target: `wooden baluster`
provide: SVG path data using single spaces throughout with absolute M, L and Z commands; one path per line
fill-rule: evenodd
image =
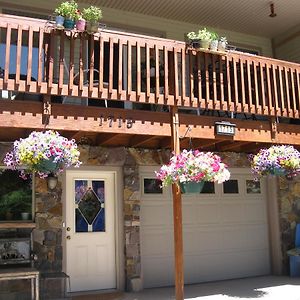
M 51 88 L 52 88 L 53 82 L 54 63 L 54 52 L 55 36 L 55 32 L 53 31 L 51 31 L 50 36 L 50 47 L 49 60 L 49 64 L 48 81 L 48 87 Z
M 189 69 L 190 77 L 189 75 L 190 79 L 189 77 L 190 85 L 190 104 L 192 107 L 192 105 L 194 98 L 194 74 L 193 65 L 194 67 L 193 60 L 193 56 L 192 51 L 189 51 Z
M 299 118 L 300 114 L 300 80 L 299 71 L 300 73 L 299 69 L 296 69 L 296 78 L 297 92 L 298 90 L 297 96 L 298 98 L 296 102 L 296 106 L 294 107 L 298 107 L 297 112 L 296 114 Z M 298 106 L 297 105 L 298 103 Z
M 239 107 L 239 97 L 238 88 L 237 71 L 237 66 L 236 59 L 233 57 L 232 61 L 233 65 L 234 84 L 235 97 L 234 102 L 234 110 L 237 111 Z
M 175 91 L 175 96 L 174 101 L 175 105 L 177 105 L 179 100 L 179 88 L 178 71 L 178 53 L 176 48 L 174 46 L 173 48 L 174 65 L 174 69 Z M 192 107 L 192 102 L 191 105 Z M 192 100 L 193 102 L 193 99 Z
M 198 90 L 198 107 L 201 108 L 203 107 L 202 94 L 202 82 L 201 65 L 201 52 L 199 51 L 197 51 L 197 72 Z
M 165 102 L 169 97 L 169 79 L 168 58 L 168 51 L 166 47 L 164 45 L 164 92 Z
M 98 85 L 99 98 L 103 97 L 102 96 L 103 90 L 103 81 L 104 67 L 103 62 L 104 64 L 104 41 L 102 36 L 100 36 L 99 45 L 99 87 Z
M 246 109 L 246 105 L 245 90 L 245 85 L 244 68 L 244 60 L 242 59 L 240 59 L 240 70 L 241 82 L 242 100 L 241 111 L 244 112 L 248 112 L 250 111 Z
M 141 51 L 140 47 L 139 42 L 136 43 L 137 53 L 137 84 L 136 91 L 137 99 L 138 101 L 141 95 Z
M 291 110 L 290 95 L 290 89 L 289 91 L 290 87 L 289 80 L 289 75 L 291 72 L 290 68 L 289 67 L 289 72 L 287 71 L 288 69 L 287 67 L 284 67 L 285 77 L 286 94 L 287 98 L 285 99 L 287 99 L 286 104 L 286 108 L 287 116 L 292 117 L 293 115 Z
M 84 76 L 84 64 L 83 60 L 84 50 L 84 39 L 82 35 L 80 37 L 80 43 L 79 60 L 79 91 L 81 91 L 83 90 Z
M 114 60 L 114 47 L 113 38 L 109 38 L 109 79 L 108 90 L 110 95 L 112 94 L 113 88 L 113 76 L 114 68 L 113 70 Z
M 265 90 L 265 82 L 264 73 L 264 69 L 266 69 L 266 65 L 265 64 L 263 68 L 263 62 L 260 62 L 259 66 L 260 70 L 260 75 L 261 89 L 262 93 L 261 102 L 261 111 L 260 109 L 259 113 L 266 114 L 266 107 Z
M 208 60 L 208 54 L 206 53 L 204 53 L 205 67 L 205 86 L 206 90 L 205 107 L 206 109 L 211 108 L 210 103 L 210 94 L 209 81 L 209 77 Z
M 9 77 L 9 71 L 10 59 L 11 35 L 11 25 L 9 24 L 7 24 L 6 41 L 5 61 L 5 67 L 4 78 L 4 82 L 7 84 Z
M 119 39 L 118 43 L 119 53 L 118 51 L 119 56 L 118 61 L 118 91 L 119 97 L 121 97 L 123 88 L 122 86 L 123 82 L 123 45 L 121 40 Z
M 217 97 L 217 84 L 216 67 L 216 55 L 213 54 L 211 55 L 212 59 L 212 71 L 213 89 L 213 108 L 216 109 L 220 109 L 220 105 L 218 100 Z
M 70 50 L 69 67 L 69 93 L 72 93 L 73 88 L 74 74 L 74 54 L 75 44 L 75 40 L 72 36 L 70 39 Z
M 186 81 L 185 83 L 186 77 L 186 71 L 185 52 L 185 48 L 182 48 L 181 51 L 181 86 L 182 102 L 183 106 L 185 104 L 186 94 Z
M 249 112 L 253 113 L 254 112 L 252 100 L 252 86 L 251 73 L 251 69 L 249 59 L 246 60 L 247 76 L 248 92 L 248 102 Z M 253 68 L 253 71 L 255 71 L 255 68 Z
M 224 110 L 225 106 L 224 108 L 224 82 L 223 65 L 224 61 L 223 60 L 223 56 L 220 55 L 219 58 L 220 77 L 220 109 L 223 110 Z
M 59 59 L 59 75 L 58 88 L 61 90 L 63 88 L 64 70 L 64 62 L 65 64 L 64 57 L 64 40 L 65 34 L 63 30 L 61 30 L 60 35 L 60 42 Z
M 273 97 L 271 85 L 270 70 L 270 65 L 266 64 L 267 83 L 268 93 L 268 105 L 269 115 L 274 115 L 275 113 L 273 107 Z
M 294 70 L 291 67 L 290 69 L 291 78 L 292 92 L 292 107 L 293 105 L 292 112 L 293 113 L 292 116 L 293 118 L 297 118 L 298 116 L 297 117 L 296 101 L 295 84 Z
M 146 43 L 146 95 L 149 100 L 150 94 L 150 74 L 151 76 L 150 71 L 150 52 L 149 45 L 150 44 Z
M 285 97 L 283 89 L 283 81 L 282 77 L 283 69 L 280 65 L 278 68 L 279 80 L 280 94 L 278 110 L 282 109 L 281 110 L 280 115 L 284 115 L 287 116 L 286 112 L 285 111 Z
M 159 100 L 160 90 L 160 67 L 159 54 L 159 50 L 157 45 L 155 45 L 155 83 L 156 99 Z
M 132 57 L 132 49 L 130 41 L 128 39 L 127 48 L 127 66 L 128 70 L 127 75 L 127 92 L 128 96 L 130 96 L 132 91 Z
M 231 94 L 231 69 L 228 55 L 226 58 L 226 69 L 227 77 L 226 75 L 227 79 L 227 91 L 228 95 L 227 98 L 228 96 L 227 103 L 227 110 L 230 111 L 232 109 L 231 104 L 232 106 L 231 101 L 232 103 Z
M 90 35 L 90 42 L 89 49 L 90 51 L 89 56 L 90 60 L 89 67 L 89 95 L 91 95 L 93 91 L 94 83 L 94 68 L 95 62 L 94 39 L 94 35 Z
M 32 72 L 32 59 L 33 41 L 33 30 L 32 26 L 29 27 L 28 38 L 28 50 L 27 67 L 27 80 L 26 84 L 29 86 L 31 82 Z
M 20 76 L 22 53 L 22 26 L 20 25 L 18 25 L 17 38 L 17 43 L 16 60 L 16 79 L 15 77 L 16 84 L 19 84 L 20 82 Z
M 255 99 L 255 112 L 258 113 L 260 111 L 259 106 L 259 92 L 258 85 L 257 70 L 257 66 L 256 62 L 253 62 L 253 66 L 254 80 Z
M 43 75 L 44 62 L 44 48 L 44 30 L 45 29 L 41 28 L 39 30 L 39 38 L 38 55 L 38 86 L 40 87 L 44 78 Z M 45 48 L 45 53 L 47 53 L 46 49 Z
M 273 81 L 272 81 L 274 88 L 274 100 L 275 112 L 275 116 L 278 116 L 279 112 L 278 100 L 277 83 L 276 70 L 274 64 L 272 64 Z

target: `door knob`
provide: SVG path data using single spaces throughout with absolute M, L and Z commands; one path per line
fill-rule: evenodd
M 70 240 L 71 238 L 71 236 L 69 235 L 65 237 L 67 238 L 66 239 Z
M 69 227 L 67 227 L 66 230 L 69 231 L 72 229 Z

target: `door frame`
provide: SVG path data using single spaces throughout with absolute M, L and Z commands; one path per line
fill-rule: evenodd
M 116 272 L 116 289 L 123 291 L 125 288 L 125 267 L 124 260 L 125 262 L 124 253 L 124 245 L 123 202 L 123 189 L 122 170 L 120 167 L 90 166 L 87 167 L 83 166 L 78 169 L 74 168 L 71 168 L 65 171 L 62 176 L 62 197 L 63 211 L 62 236 L 63 258 L 63 267 L 62 265 L 63 272 L 66 272 L 66 205 L 66 176 L 67 172 L 69 173 L 80 174 L 80 173 L 88 175 L 89 172 L 109 173 L 114 175 L 114 187 L 115 201 L 114 205 L 115 223 L 115 250 Z

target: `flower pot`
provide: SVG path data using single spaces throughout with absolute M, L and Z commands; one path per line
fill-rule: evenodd
M 210 41 L 208 40 L 200 40 L 200 48 L 202 48 L 208 50 L 210 45 Z
M 210 50 L 213 51 L 217 51 L 218 47 L 218 40 L 212 40 L 210 43 Z
M 277 168 L 274 169 L 269 173 L 275 176 L 285 176 L 286 174 L 286 173 L 285 169 L 281 168 L 280 168 L 275 169 Z
M 56 16 L 55 18 L 56 26 L 59 28 L 63 28 L 64 26 L 64 17 L 62 16 Z
M 65 19 L 64 21 L 64 25 L 65 29 L 70 29 L 68 30 L 74 29 L 75 23 L 75 21 L 71 19 Z
M 223 53 L 226 49 L 226 47 L 227 43 L 225 42 L 219 41 L 218 44 L 218 51 L 223 51 Z
M 30 213 L 26 212 L 22 212 L 21 215 L 22 220 L 29 220 L 30 218 Z
M 197 49 L 200 48 L 200 40 L 198 39 L 194 39 L 196 40 L 191 40 L 190 43 L 192 47 Z
M 85 31 L 86 21 L 83 19 L 76 21 L 76 29 L 79 31 Z
M 99 22 L 91 21 L 87 21 L 86 24 L 86 31 L 91 34 L 94 33 L 98 32 Z
M 40 162 L 38 165 L 38 170 L 44 173 L 56 173 L 56 172 L 59 168 L 59 164 L 53 161 L 55 159 L 52 157 L 50 157 L 49 160 L 45 159 L 41 161 Z
M 202 190 L 205 182 L 204 181 L 196 182 L 191 181 L 189 182 L 180 182 L 180 186 L 182 194 L 183 193 L 195 193 L 199 194 Z

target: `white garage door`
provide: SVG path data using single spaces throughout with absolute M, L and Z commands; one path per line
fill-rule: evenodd
M 266 189 L 264 181 L 255 184 L 248 169 L 232 169 L 231 174 L 231 180 L 222 185 L 210 183 L 206 184 L 201 194 L 189 194 L 183 195 L 183 223 L 185 283 L 197 283 L 207 281 L 246 277 L 269 274 L 270 266 L 266 202 Z M 172 196 L 170 187 L 165 189 L 161 192 L 155 180 L 154 169 L 142 167 L 141 172 L 142 190 L 141 213 L 141 248 L 143 281 L 144 287 L 153 287 L 174 285 L 174 278 L 173 215 L 172 210 Z

